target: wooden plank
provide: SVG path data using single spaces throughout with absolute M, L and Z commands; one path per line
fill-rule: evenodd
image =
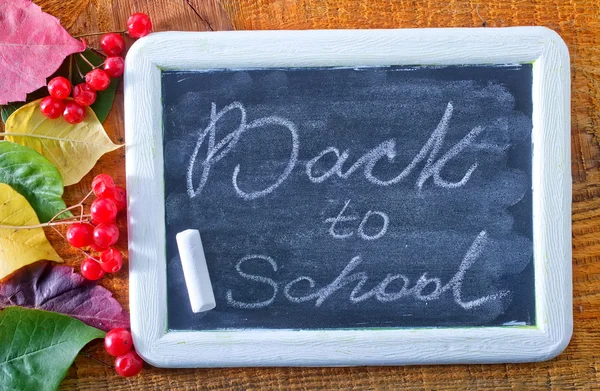
M 488 26 L 544 25 L 558 31 L 569 46 L 572 67 L 572 173 L 574 182 L 573 211 L 574 336 L 565 353 L 549 363 L 530 364 L 412 367 L 231 369 L 193 370 L 168 370 L 146 367 L 140 376 L 129 379 L 119 378 L 112 369 L 82 355 L 77 358 L 60 389 L 67 390 L 163 390 L 234 389 L 254 390 L 265 389 L 353 389 L 357 390 L 388 389 L 418 390 L 423 389 L 450 390 L 460 389 L 529 390 L 591 390 L 600 388 L 600 359 L 598 321 L 600 310 L 600 253 L 597 217 L 599 213 L 600 155 L 597 136 L 600 131 L 600 9 L 596 0 L 541 0 L 534 2 L 527 0 L 480 1 L 454 0 L 429 0 L 416 2 L 405 0 L 227 0 L 189 0 L 200 16 L 211 24 L 215 30 L 233 29 L 372 28 L 482 26 L 475 7 Z M 124 28 L 127 17 L 134 11 L 150 13 L 156 30 L 208 30 L 207 26 L 184 0 L 92 0 L 70 29 L 73 34 Z M 124 183 L 124 150 L 118 150 L 103 157 L 91 173 L 80 183 L 66 189 L 66 201 L 71 205 L 87 193 L 94 175 L 103 172 L 111 173 L 119 183 Z M 105 126 L 112 139 L 118 141 L 123 139 L 123 96 L 120 88 L 114 106 Z M 127 307 L 127 271 L 102 279 L 102 284 L 114 292 L 117 299 Z M 78 266 L 82 256 L 56 235 L 51 235 L 52 242 L 69 265 Z M 98 341 L 86 349 L 85 354 L 112 363 Z M 123 231 L 119 246 L 124 250 L 126 243 Z M 59 4 L 63 0 L 47 0 Z M 97 47 L 97 39 L 89 42 Z

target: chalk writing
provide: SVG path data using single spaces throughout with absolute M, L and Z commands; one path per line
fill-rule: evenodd
M 270 278 L 248 274 L 243 272 L 241 269 L 241 265 L 245 262 L 253 259 L 266 261 L 270 264 L 274 271 L 277 271 L 277 264 L 273 259 L 267 256 L 259 255 L 250 255 L 243 258 L 237 263 L 236 268 L 237 272 L 243 277 L 249 280 L 270 285 L 273 289 L 273 296 L 269 299 L 262 302 L 254 303 L 245 303 L 234 300 L 231 291 L 227 291 L 227 301 L 229 305 L 239 308 L 261 308 L 267 306 L 273 302 L 278 291 L 278 284 Z
M 240 165 L 235 166 L 232 178 L 233 187 L 238 195 L 243 199 L 250 200 L 267 195 L 279 186 L 288 176 L 295 166 L 298 154 L 299 144 L 297 130 L 293 123 L 285 119 L 273 116 L 259 119 L 246 124 L 246 110 L 240 102 L 234 102 L 217 113 L 215 103 L 211 107 L 211 120 L 209 124 L 201 133 L 191 157 L 187 175 L 187 185 L 188 195 L 192 198 L 200 194 L 208 179 L 211 167 L 229 153 L 235 146 L 244 132 L 269 125 L 278 125 L 287 128 L 291 134 L 292 142 L 290 158 L 287 167 L 275 183 L 261 191 L 247 192 L 241 190 L 237 182 L 237 178 L 240 171 Z M 236 109 L 241 113 L 240 125 L 237 129 L 227 135 L 215 145 L 216 139 L 216 124 L 226 113 Z M 208 149 L 206 158 L 202 162 L 202 173 L 200 184 L 194 189 L 193 182 L 193 170 L 199 151 L 208 135 Z
M 369 210 L 365 215 L 359 225 L 357 230 L 358 234 L 362 239 L 369 240 L 373 240 L 381 238 L 387 231 L 389 223 L 389 218 L 386 213 L 379 211 L 375 211 Z M 331 223 L 328 232 L 333 238 L 340 239 L 345 239 L 350 237 L 355 233 L 352 231 L 342 233 L 336 230 L 336 225 L 339 223 L 348 222 L 358 220 L 358 216 L 344 216 L 344 212 L 352 200 L 347 200 L 337 217 L 327 218 L 324 223 Z M 365 233 L 365 227 L 370 218 L 377 216 L 382 220 L 381 222 L 382 226 L 377 233 L 373 235 L 369 235 Z
M 480 126 L 475 127 L 465 136 L 440 157 L 438 157 L 448 130 L 454 108 L 452 102 L 448 102 L 442 118 L 426 143 L 400 174 L 390 179 L 379 179 L 373 172 L 376 165 L 385 158 L 392 164 L 397 155 L 395 138 L 386 140 L 362 156 L 345 171 L 343 167 L 350 156 L 350 150 L 339 151 L 336 147 L 328 147 L 305 164 L 305 172 L 311 182 L 318 184 L 333 176 L 346 179 L 362 168 L 365 179 L 378 186 L 387 186 L 396 184 L 407 178 L 420 163 L 427 159 L 415 185 L 420 190 L 429 178 L 433 178 L 433 184 L 443 188 L 456 188 L 465 185 L 477 167 L 477 162 L 473 163 L 459 181 L 451 182 L 443 179 L 441 173 L 447 163 L 473 144 L 479 134 L 485 129 Z M 207 182 L 212 166 L 229 154 L 248 131 L 270 125 L 281 126 L 290 132 L 290 155 L 285 169 L 275 181 L 265 189 L 256 191 L 243 191 L 238 182 L 238 176 L 241 169 L 239 164 L 236 165 L 232 174 L 232 185 L 237 195 L 246 200 L 252 200 L 267 195 L 276 189 L 286 180 L 297 164 L 300 142 L 296 125 L 287 119 L 275 116 L 260 118 L 247 124 L 247 113 L 242 103 L 234 102 L 217 112 L 214 101 L 211 106 L 210 122 L 200 133 L 194 150 L 190 158 L 186 178 L 188 196 L 193 198 L 199 195 Z M 216 133 L 216 126 L 220 119 L 233 110 L 240 112 L 240 122 L 238 127 L 217 142 Z M 336 160 L 333 166 L 321 174 L 314 174 L 315 167 L 323 157 L 330 154 L 335 155 Z M 207 151 L 204 159 L 200 160 L 201 170 L 200 183 L 194 185 L 194 169 L 198 160 L 199 151 L 207 141 Z
M 334 147 L 328 147 L 305 164 L 305 172 L 311 182 L 318 184 L 335 175 L 345 180 L 362 167 L 364 176 L 370 183 L 380 186 L 387 186 L 398 183 L 407 177 L 421 162 L 426 161 L 415 185 L 420 190 L 429 178 L 433 178 L 433 184 L 443 188 L 456 188 L 465 185 L 477 167 L 477 162 L 473 163 L 460 180 L 455 182 L 446 181 L 441 176 L 441 172 L 448 161 L 457 156 L 474 141 L 484 128 L 480 126 L 475 127 L 465 136 L 440 157 L 438 157 L 448 130 L 454 107 L 449 101 L 441 119 L 426 143 L 400 174 L 393 178 L 385 180 L 376 177 L 373 171 L 376 164 L 386 157 L 391 164 L 396 156 L 396 141 L 392 139 L 384 141 L 361 157 L 344 172 L 343 166 L 350 157 L 350 150 L 341 151 Z M 268 195 L 284 182 L 297 164 L 300 142 L 296 125 L 287 119 L 274 116 L 260 118 L 248 123 L 246 110 L 241 102 L 234 102 L 217 112 L 216 104 L 212 103 L 209 124 L 200 134 L 190 160 L 186 178 L 188 194 L 191 198 L 198 196 L 207 182 L 212 166 L 228 155 L 247 131 L 273 124 L 287 129 L 291 136 L 290 155 L 286 167 L 274 183 L 262 190 L 254 191 L 243 191 L 238 182 L 240 164 L 236 165 L 232 174 L 232 185 L 237 195 L 247 201 Z M 315 306 L 319 307 L 328 297 L 347 284 L 357 283 L 350 295 L 350 302 L 357 303 L 373 298 L 383 303 L 409 297 L 422 301 L 435 300 L 451 289 L 455 303 L 467 310 L 503 296 L 506 292 L 486 296 L 465 303 L 461 297 L 462 277 L 479 256 L 486 241 L 486 232 L 482 231 L 467 252 L 456 274 L 445 286 L 439 278 L 429 278 L 425 272 L 410 289 L 410 280 L 402 274 L 389 274 L 374 289 L 361 294 L 362 288 L 368 279 L 366 272 L 350 273 L 364 261 L 361 256 L 354 256 L 335 280 L 317 291 L 303 296 L 297 296 L 292 293 L 294 286 L 308 283 L 309 288 L 315 288 L 316 283 L 310 276 L 300 276 L 284 286 L 284 296 L 291 302 L 301 302 L 315 300 Z M 251 281 L 268 285 L 273 289 L 272 298 L 261 302 L 247 303 L 235 300 L 231 290 L 227 291 L 226 299 L 229 305 L 239 308 L 261 308 L 273 303 L 279 290 L 279 283 L 268 277 L 254 275 L 241 271 L 244 262 L 260 260 L 268 262 L 276 273 L 278 264 L 272 258 L 264 255 L 250 255 L 241 259 L 236 265 L 236 270 L 241 277 Z M 359 237 L 365 240 L 376 240 L 386 234 L 389 224 L 389 217 L 385 212 L 370 210 L 364 216 L 356 231 Z M 328 232 L 334 239 L 346 239 L 353 235 L 354 231 L 337 231 L 337 224 L 359 220 L 356 215 L 343 215 L 352 200 L 348 200 L 337 216 L 324 220 L 330 224 Z M 221 118 L 234 109 L 240 113 L 240 126 L 217 142 L 216 125 Z M 200 182 L 196 187 L 193 182 L 194 169 L 200 150 L 207 139 L 206 157 L 200 162 L 202 171 Z M 315 167 L 323 157 L 334 153 L 336 160 L 332 167 L 319 175 L 314 174 Z M 382 225 L 376 233 L 368 235 L 365 231 L 366 223 L 378 217 Z M 392 293 L 386 292 L 388 285 L 397 280 L 403 280 L 402 290 Z M 426 294 L 422 293 L 429 285 L 434 285 L 433 292 Z
M 317 285 L 316 281 L 310 276 L 301 276 L 285 284 L 283 291 L 285 298 L 293 303 L 300 303 L 314 300 L 315 307 L 319 307 L 331 296 L 343 287 L 350 284 L 356 284 L 350 294 L 349 301 L 354 304 L 359 303 L 372 298 L 380 302 L 390 302 L 406 298 L 411 298 L 421 301 L 438 300 L 446 291 L 451 291 L 455 303 L 466 310 L 473 309 L 490 301 L 497 300 L 507 295 L 508 291 L 491 294 L 469 301 L 464 301 L 462 297 L 462 288 L 465 275 L 481 255 L 488 240 L 486 231 L 481 231 L 470 246 L 462 260 L 455 275 L 444 286 L 439 278 L 428 278 L 426 272 L 422 274 L 413 287 L 410 287 L 410 279 L 403 274 L 389 274 L 372 290 L 362 293 L 362 289 L 369 277 L 366 271 L 353 272 L 363 261 L 362 256 L 354 256 L 337 277 L 329 284 L 311 293 L 302 295 L 296 291 L 314 289 Z M 251 255 L 243 258 L 236 264 L 236 269 L 241 278 L 270 286 L 273 290 L 272 296 L 267 300 L 259 302 L 249 303 L 237 301 L 233 298 L 234 294 L 231 290 L 227 291 L 227 303 L 233 307 L 242 308 L 262 308 L 267 306 L 275 300 L 279 290 L 280 283 L 271 278 L 248 273 L 242 271 L 242 266 L 245 262 L 256 261 L 267 261 L 276 273 L 278 264 L 270 257 L 262 255 Z M 397 280 L 402 280 L 402 287 L 398 292 L 387 292 L 388 285 Z M 435 286 L 431 293 L 423 294 L 431 284 Z
M 166 231 L 168 327 L 175 330 L 258 329 L 348 329 L 368 327 L 483 327 L 537 323 L 532 233 L 532 66 L 526 64 L 505 67 L 479 66 L 328 68 L 229 69 L 162 72 L 165 217 Z M 186 227 L 200 230 L 217 308 L 199 317 L 191 314 L 186 303 L 187 295 L 174 237 Z

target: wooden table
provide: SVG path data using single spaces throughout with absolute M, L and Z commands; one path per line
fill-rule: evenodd
M 441 27 L 492 27 L 526 25 L 542 25 L 556 30 L 569 46 L 572 63 L 572 128 L 574 333 L 571 343 L 564 353 L 552 361 L 534 364 L 341 368 L 264 368 L 172 370 L 146 367 L 140 376 L 129 379 L 117 377 L 113 369 L 97 361 L 112 362 L 99 341 L 88 346 L 76 360 L 60 388 L 67 390 L 130 390 L 267 389 L 332 389 L 455 390 L 493 389 L 498 390 L 600 390 L 600 330 L 597 319 L 600 313 L 600 206 L 599 138 L 600 132 L 600 5 L 597 0 L 484 0 L 480 2 L 461 0 L 408 1 L 404 0 L 147 0 L 34 0 L 47 11 L 59 17 L 72 34 L 123 29 L 128 16 L 135 11 L 148 13 L 153 21 L 155 31 L 171 30 L 292 29 Z M 66 189 L 67 204 L 75 203 L 89 190 L 92 177 L 102 171 L 113 175 L 119 183 L 124 183 L 124 150 L 119 150 L 104 156 L 90 174 L 80 183 Z M 123 142 L 123 95 L 120 87 L 113 110 L 104 125 L 113 141 Z M 103 278 L 102 282 L 126 308 L 128 303 L 127 271 L 125 267 L 119 274 Z M 60 237 L 52 236 L 51 241 L 70 265 L 79 265 L 80 255 L 70 250 Z M 126 241 L 123 234 L 119 244 L 125 251 Z M 98 47 L 98 39 L 89 39 L 90 45 Z

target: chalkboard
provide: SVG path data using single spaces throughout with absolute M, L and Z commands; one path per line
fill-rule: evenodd
M 161 72 L 167 276 L 168 330 L 414 328 L 492 326 L 527 326 L 536 324 L 532 214 L 532 64 L 503 64 L 472 66 L 420 66 L 279 68 L 261 69 L 216 69 Z M 174 235 L 191 227 L 200 231 L 217 304 L 213 311 L 192 314 Z
M 568 49 L 557 33 L 542 27 L 507 28 L 291 31 L 173 32 L 155 33 L 136 41 L 127 54 L 124 81 L 130 311 L 132 336 L 138 353 L 153 366 L 178 367 L 393 365 L 468 363 L 511 363 L 550 360 L 566 348 L 572 332 L 570 122 L 570 71 Z M 212 289 L 207 290 L 205 269 L 210 274 Z

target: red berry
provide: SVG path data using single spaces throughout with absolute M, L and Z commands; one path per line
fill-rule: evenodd
M 119 237 L 119 232 L 118 228 L 115 224 L 109 223 L 101 223 L 94 228 L 93 235 L 93 240 L 97 247 L 102 248 L 107 248 L 111 246 L 116 243 Z
M 71 91 L 71 84 L 67 78 L 59 76 L 54 78 L 49 81 L 47 86 L 49 94 L 54 97 L 58 99 L 65 99 L 70 95 Z
M 116 186 L 115 188 L 113 200 L 116 206 L 118 211 L 120 211 L 124 210 L 127 206 L 126 190 L 122 187 L 120 186 Z
M 116 328 L 109 331 L 106 335 L 104 341 L 105 348 L 109 355 L 114 356 L 114 357 L 121 356 L 131 351 L 133 347 L 133 342 L 131 334 L 127 329 L 123 328 Z
M 130 37 L 137 38 L 143 37 L 147 35 L 151 32 L 152 28 L 152 24 L 148 15 L 143 13 L 134 13 L 128 18 L 127 23 L 128 32 Z
M 115 185 L 112 177 L 106 174 L 100 174 L 93 178 L 92 185 L 92 189 L 94 193 L 97 197 L 108 198 L 112 198 L 114 194 L 115 189 Z
M 100 253 L 107 250 L 108 248 L 109 247 L 105 247 L 99 246 L 94 243 L 93 242 L 90 246 L 93 250 Z
M 76 85 L 73 89 L 73 98 L 75 102 L 83 106 L 90 106 L 95 102 L 96 98 L 96 92 L 89 87 L 86 83 L 81 83 Z
M 93 220 L 102 223 L 109 223 L 114 221 L 118 212 L 115 203 L 111 199 L 105 198 L 98 198 L 94 200 L 90 208 L 90 213 Z
M 128 377 L 134 376 L 140 373 L 143 365 L 143 361 L 135 351 L 131 351 L 116 358 L 115 361 L 115 369 L 117 373 L 121 376 Z
M 65 106 L 64 102 L 51 96 L 49 96 L 42 99 L 40 103 L 40 109 L 43 115 L 51 119 L 55 119 L 59 117 L 63 113 Z
M 124 59 L 121 57 L 107 57 L 104 63 L 104 71 L 112 78 L 116 78 L 122 76 L 124 72 Z
M 86 258 L 81 264 L 81 273 L 86 279 L 96 281 L 94 280 L 98 280 L 105 274 L 98 262 L 91 258 Z
M 117 250 L 113 248 L 109 248 L 108 250 L 103 251 L 100 255 L 100 265 L 103 270 L 108 273 L 114 273 L 118 272 L 121 268 L 123 263 L 122 254 Z M 124 353 L 120 353 L 113 356 L 119 355 Z
M 91 220 L 91 224 L 94 226 L 96 226 L 102 223 L 92 218 Z M 102 251 L 106 249 L 106 248 L 103 249 L 99 251 Z
M 125 43 L 123 39 L 120 34 L 116 33 L 108 33 L 101 36 L 100 45 L 103 51 L 109 56 L 117 56 L 123 51 L 125 47 Z
M 110 82 L 110 78 L 104 70 L 100 69 L 94 69 L 86 74 L 85 79 L 86 82 L 90 88 L 96 91 L 100 91 L 104 90 L 109 87 Z
M 89 246 L 93 241 L 93 233 L 94 227 L 87 223 L 74 223 L 67 228 L 66 237 L 68 243 L 75 247 L 79 248 Z
M 63 117 L 68 123 L 72 124 L 76 124 L 82 122 L 86 115 L 85 108 L 79 104 L 73 101 L 66 101 L 63 113 Z

